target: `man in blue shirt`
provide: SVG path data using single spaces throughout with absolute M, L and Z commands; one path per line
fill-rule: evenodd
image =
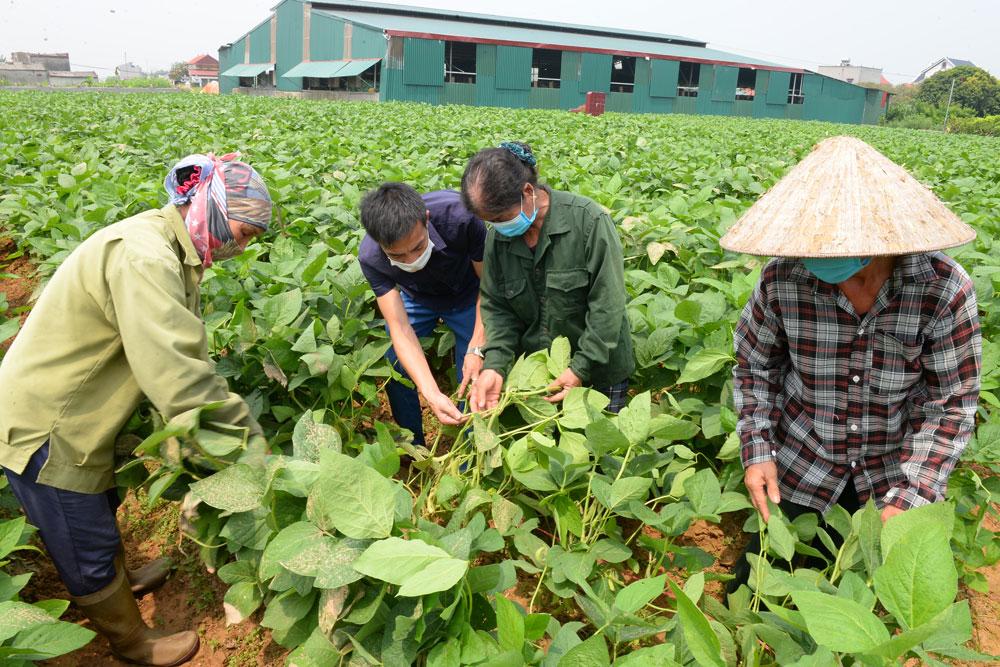
M 385 183 L 366 195 L 361 203 L 361 221 L 367 233 L 359 248 L 359 259 L 362 270 L 376 295 L 377 303 L 393 342 L 387 356 L 397 369 L 416 386 L 416 391 L 394 380 L 388 384 L 387 392 L 393 415 L 399 425 L 414 432 L 414 444 L 425 444 L 418 391 L 442 424 L 457 425 L 466 421 L 455 403 L 438 388 L 418 339 L 430 335 L 439 321 L 443 321 L 455 334 L 455 354 L 460 397 L 482 369 L 485 334 L 479 312 L 479 287 L 486 233 L 485 224 L 465 209 L 458 192 L 445 190 L 421 195 L 404 183 Z

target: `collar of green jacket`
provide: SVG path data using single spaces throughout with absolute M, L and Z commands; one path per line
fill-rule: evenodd
M 202 266 L 202 260 L 198 255 L 182 217 L 176 206 L 171 203 L 159 210 L 167 221 L 170 229 L 173 233 L 182 251 L 182 255 L 181 259 L 184 264 L 190 266 Z
M 508 252 L 521 257 L 538 260 L 545 253 L 551 242 L 551 238 L 571 231 L 572 219 L 569 215 L 560 215 L 560 205 L 571 199 L 572 195 L 540 186 L 548 194 L 550 199 L 548 209 L 542 222 L 537 243 L 533 251 L 524 241 L 522 237 L 505 237 L 496 233 L 495 240 L 498 244 L 505 244 Z

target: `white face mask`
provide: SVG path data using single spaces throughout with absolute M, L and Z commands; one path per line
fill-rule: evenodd
M 424 251 L 417 259 L 410 263 L 398 262 L 390 258 L 388 258 L 391 265 L 405 272 L 412 273 L 422 270 L 427 264 L 435 247 L 428 234 L 427 244 Z

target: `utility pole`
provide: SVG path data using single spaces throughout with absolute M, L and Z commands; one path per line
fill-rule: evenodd
M 957 78 L 956 76 L 952 81 L 948 101 L 946 108 L 946 112 L 944 122 L 943 131 L 947 132 L 947 128 L 951 101 L 952 103 L 954 89 Z

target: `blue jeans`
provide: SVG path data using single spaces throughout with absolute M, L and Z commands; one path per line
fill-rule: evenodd
M 94 494 L 79 493 L 37 483 L 37 475 L 48 458 L 49 446 L 47 441 L 31 458 L 22 474 L 18 475 L 10 470 L 4 469 L 10 488 L 20 503 L 30 523 L 38 528 L 40 537 L 64 584 L 71 595 L 79 597 L 97 592 L 111 583 L 116 574 L 115 559 L 121 543 L 116 521 L 116 511 L 120 503 L 116 489 Z
M 476 312 L 475 304 L 468 307 L 446 311 L 437 311 L 417 303 L 401 291 L 402 298 L 410 324 L 418 338 L 429 336 L 440 320 L 455 334 L 455 364 L 458 382 L 462 381 L 462 364 L 475 326 Z M 400 426 L 414 433 L 414 444 L 423 445 L 425 441 L 422 425 L 422 415 L 417 391 L 394 380 L 385 387 L 394 419 Z M 390 347 L 386 354 L 395 369 L 405 378 L 409 378 L 399 361 L 394 349 Z

